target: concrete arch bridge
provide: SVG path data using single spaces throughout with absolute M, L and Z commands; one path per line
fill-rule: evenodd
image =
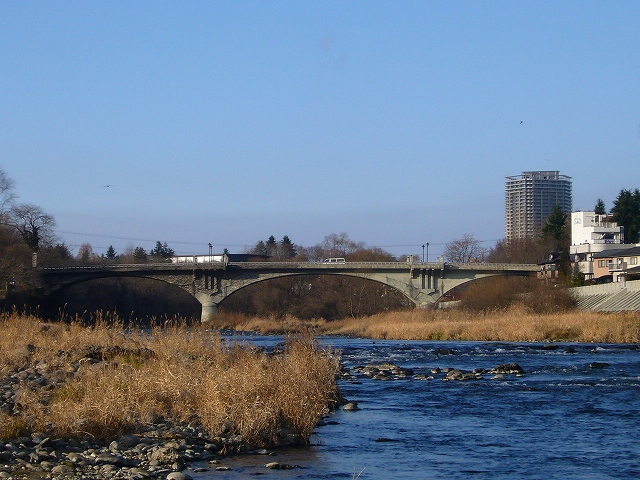
M 447 292 L 467 282 L 491 276 L 532 276 L 538 271 L 538 266 L 531 264 L 496 264 L 466 263 L 462 264 L 425 262 L 357 262 L 335 263 L 289 262 L 217 262 L 121 264 L 51 268 L 40 268 L 41 278 L 47 294 L 78 283 L 101 278 L 114 277 L 139 277 L 159 280 L 178 286 L 195 297 L 202 305 L 201 321 L 206 321 L 215 313 L 220 302 L 233 293 L 249 285 L 270 279 L 295 275 L 345 275 L 377 281 L 400 291 L 418 307 L 433 305 Z

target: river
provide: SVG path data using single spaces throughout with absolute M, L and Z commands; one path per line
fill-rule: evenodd
M 220 463 L 230 470 L 189 473 L 194 479 L 252 479 L 258 476 L 277 479 L 458 479 L 619 479 L 640 478 L 640 349 L 635 345 L 552 344 L 464 342 L 382 341 L 339 338 L 329 338 L 322 341 L 342 351 L 342 361 L 353 375 L 339 381 L 344 397 L 359 404 L 359 411 L 338 411 L 317 428 L 310 447 L 281 452 L 274 456 L 242 456 L 224 460 Z M 517 362 L 526 372 L 522 376 L 484 374 L 478 379 L 444 381 L 445 373 L 430 373 L 435 367 L 465 370 L 486 369 Z M 413 375 L 387 381 L 373 379 L 355 371 L 354 367 L 389 362 L 413 370 Z M 296 467 L 289 470 L 268 470 L 263 465 L 275 461 Z M 272 343 L 274 338 L 258 337 L 255 342 Z M 434 376 L 432 380 L 417 380 L 415 375 Z

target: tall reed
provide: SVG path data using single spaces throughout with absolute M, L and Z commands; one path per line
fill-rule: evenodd
M 321 349 L 310 336 L 297 336 L 287 342 L 285 351 L 271 355 L 247 344 L 227 344 L 216 331 L 179 324 L 163 328 L 155 327 L 150 331 L 125 331 L 118 322 L 114 325 L 103 319 L 88 327 L 77 322 L 48 324 L 32 316 L 5 315 L 0 318 L 0 373 L 3 378 L 19 370 L 40 370 L 62 379 L 50 391 L 28 386 L 29 400 L 22 402 L 22 411 L 15 415 L 0 414 L 0 437 L 9 438 L 19 432 L 39 430 L 67 437 L 91 437 L 107 440 L 126 432 L 141 431 L 149 424 L 163 419 L 202 426 L 212 437 L 228 431 L 239 434 L 256 446 L 275 446 L 281 443 L 282 432 L 287 429 L 295 433 L 298 443 L 307 443 L 312 430 L 322 415 L 338 396 L 335 380 L 339 358 L 331 352 Z

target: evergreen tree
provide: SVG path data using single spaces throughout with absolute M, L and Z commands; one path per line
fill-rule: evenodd
M 256 245 L 251 253 L 254 253 L 260 255 L 267 255 L 267 248 L 265 242 L 261 240 Z
M 142 247 L 136 247 L 134 250 L 133 255 L 134 263 L 146 263 L 147 261 L 147 254 L 144 248 Z
M 571 232 L 569 219 L 569 214 L 565 213 L 557 203 L 551 214 L 547 219 L 542 229 L 542 240 L 549 240 L 552 244 L 555 252 L 560 254 L 558 269 L 565 282 L 571 282 L 572 272 L 569 251 Z
M 157 240 L 155 248 L 151 250 L 150 255 L 159 258 L 164 259 L 168 259 L 174 256 L 175 254 L 174 250 L 169 247 L 166 242 L 163 243 Z
M 47 246 L 41 249 L 39 263 L 42 266 L 56 267 L 63 266 L 67 266 L 73 264 L 73 255 L 67 246 L 63 243 L 59 243 L 55 245 Z
M 268 239 L 266 243 L 266 249 L 267 255 L 272 256 L 276 256 L 277 252 L 277 243 L 274 236 L 272 234 Z
M 636 188 L 634 191 L 622 189 L 615 201 L 612 209 L 613 219 L 619 225 L 624 227 L 625 243 L 640 243 L 640 191 Z
M 116 252 L 113 246 L 111 245 L 110 245 L 107 250 L 106 253 L 106 257 L 107 259 L 112 261 L 116 259 Z
M 547 219 L 542 228 L 542 237 L 545 238 L 553 239 L 555 245 L 555 249 L 560 252 L 568 249 L 568 234 L 566 226 L 567 224 L 568 214 L 562 210 L 559 204 L 556 204 L 551 214 Z
M 281 254 L 283 258 L 290 259 L 296 256 L 297 252 L 296 253 L 296 248 L 287 235 L 285 235 L 281 242 Z
M 604 201 L 600 198 L 599 198 L 594 209 L 594 212 L 599 215 L 604 215 L 606 214 L 606 210 Z

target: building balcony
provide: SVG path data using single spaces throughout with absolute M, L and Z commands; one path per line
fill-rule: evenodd
M 616 272 L 625 271 L 627 268 L 627 262 L 621 261 L 623 262 L 609 262 L 608 266 L 609 272 Z
M 620 244 L 622 243 L 619 238 L 606 239 L 602 239 L 600 238 L 598 239 L 591 239 L 588 243 L 595 244 Z
M 579 261 L 578 264 L 579 271 L 585 274 L 586 275 L 593 275 L 594 271 L 593 262 L 589 261 Z

